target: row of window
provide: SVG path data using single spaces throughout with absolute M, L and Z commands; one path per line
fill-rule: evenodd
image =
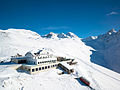
M 56 60 L 48 60 L 50 61 L 46 61 L 38 62 L 38 64 L 47 63 L 56 63 Z
M 52 56 L 45 56 L 41 57 L 41 56 L 37 58 L 36 56 L 35 59 L 41 59 L 48 58 L 52 58 Z
M 38 62 L 38 64 L 49 63 L 56 63 L 57 60 L 50 60 L 48 61 L 44 61 Z M 33 61 L 27 61 L 28 63 L 35 64 L 35 62 Z
M 32 72 L 38 71 L 51 68 L 54 67 L 58 66 L 57 65 L 56 63 L 55 65 L 47 66 L 36 68 L 32 69 Z M 30 72 L 30 69 L 29 70 Z

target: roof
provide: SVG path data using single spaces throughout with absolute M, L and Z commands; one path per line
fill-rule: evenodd
M 49 54 L 49 52 L 47 50 L 43 49 L 38 49 L 36 50 L 32 50 L 26 53 L 30 53 L 34 56 L 39 55 Z
M 31 64 L 21 64 L 24 66 L 31 67 L 35 67 L 44 66 L 51 65 L 58 64 L 58 62 L 54 63 L 50 63 L 37 65 Z
M 57 60 L 57 58 L 53 57 L 51 58 L 47 58 L 41 59 L 37 59 L 38 62 L 46 61 Z
M 73 66 L 71 66 L 65 62 L 60 62 L 60 64 L 61 64 L 67 68 L 69 69 L 73 69 Z
M 27 58 L 25 57 L 12 57 L 11 59 L 13 60 L 17 59 L 18 60 L 22 60 Z

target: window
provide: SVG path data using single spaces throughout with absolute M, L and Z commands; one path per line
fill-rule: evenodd
M 38 59 L 41 59 L 41 57 L 38 57 Z
M 50 68 L 50 66 L 47 67 Z
M 33 72 L 36 70 L 32 69 L 32 73 Z
M 39 62 L 38 63 L 39 65 Z
M 27 70 L 30 71 L 30 69 Z
M 36 71 L 38 71 L 38 68 L 36 68 Z
M 44 67 L 42 67 L 42 70 L 44 70 Z
M 45 69 L 47 69 L 47 66 L 45 66 Z
M 54 68 L 54 65 L 53 66 Z
M 39 70 L 41 70 L 41 67 L 39 67 Z

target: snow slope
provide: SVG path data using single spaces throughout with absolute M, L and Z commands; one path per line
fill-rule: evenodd
M 109 31 L 105 34 L 101 35 L 100 35 L 96 37 L 94 36 L 83 39 L 82 41 L 86 43 L 86 45 L 90 46 L 96 50 L 92 51 L 93 53 L 91 56 L 91 61 L 102 66 L 107 67 L 107 68 L 115 71 L 119 73 L 120 73 L 120 54 L 119 56 L 120 50 L 120 31 L 118 31 L 118 32 L 113 29 Z
M 27 52 L 32 50 L 39 49 L 43 48 L 50 51 L 54 54 L 58 56 L 62 56 L 75 58 L 75 60 L 79 63 L 73 67 L 75 70 L 74 74 L 68 75 L 69 74 L 59 75 L 57 73 L 62 71 L 58 69 L 55 69 L 44 72 L 38 73 L 40 74 L 32 75 L 27 74 L 24 72 L 18 72 L 9 67 L 13 66 L 13 64 L 0 64 L 0 90 L 34 90 L 32 89 L 39 90 L 91 90 L 90 88 L 82 84 L 81 82 L 74 79 L 76 77 L 83 76 L 88 79 L 91 83 L 91 86 L 96 90 L 120 90 L 120 74 L 119 74 L 104 67 L 98 65 L 91 62 L 91 57 L 90 57 L 93 53 L 94 49 L 98 50 L 96 48 L 85 45 L 82 41 L 82 40 L 72 33 L 66 34 L 61 34 L 49 33 L 51 34 L 50 36 L 52 37 L 47 37 L 41 36 L 38 34 L 29 30 L 13 29 L 9 29 L 7 30 L 0 30 L 0 60 L 4 60 L 9 57 L 14 55 L 17 53 L 24 55 Z M 93 39 L 95 40 L 98 38 L 96 37 Z M 101 47 L 99 48 L 102 48 L 102 44 Z
M 88 50 L 91 48 L 87 46 L 79 39 L 81 38 L 64 38 L 60 40 L 61 39 L 43 38 L 41 36 L 34 32 L 28 30 L 24 30 L 8 29 L 10 30 L 6 30 L 0 31 L 0 39 L 1 43 L 0 44 L 0 48 L 1 52 L 0 53 L 0 57 L 4 57 L 9 56 L 9 57 L 16 54 L 17 53 L 23 54 L 23 55 L 27 52 L 34 49 L 38 49 L 43 48 L 55 50 L 52 52 L 56 53 L 54 54 L 63 55 L 63 53 L 66 53 L 66 56 L 69 56 L 69 54 L 71 55 L 75 55 L 81 58 L 82 59 L 88 58 L 87 60 L 89 61 L 89 55 L 92 53 Z M 77 50 L 81 50 L 77 53 L 76 52 Z M 55 47 L 56 46 L 58 47 Z

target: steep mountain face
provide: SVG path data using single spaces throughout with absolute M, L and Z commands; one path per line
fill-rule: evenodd
M 91 38 L 93 37 L 89 38 L 91 37 L 81 40 L 86 43 L 86 45 L 90 46 L 96 50 L 92 51 L 93 53 L 91 56 L 91 61 L 95 63 L 103 66 L 113 70 L 120 73 L 120 68 L 119 70 L 120 66 L 120 54 L 119 56 L 120 50 L 120 31 L 118 31 L 118 32 L 113 29 L 109 31 L 105 34 L 101 35 L 100 35 L 96 38 Z

